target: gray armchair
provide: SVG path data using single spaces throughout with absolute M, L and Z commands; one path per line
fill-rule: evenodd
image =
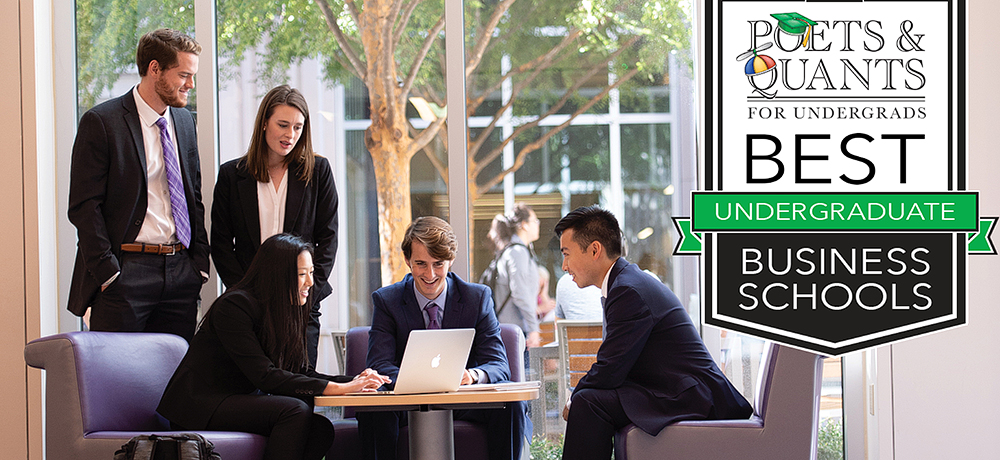
M 762 358 L 755 400 L 755 413 L 749 420 L 682 421 L 666 427 L 654 438 L 632 424 L 624 428 L 615 436 L 615 458 L 619 460 L 636 460 L 647 459 L 666 460 L 679 459 L 688 460 L 736 458 L 747 460 L 803 460 L 816 459 L 817 453 L 819 404 L 822 379 L 822 357 L 814 354 L 771 343 Z
M 45 370 L 46 440 L 47 458 L 51 460 L 106 460 L 112 458 L 115 451 L 136 434 L 172 434 L 168 422 L 155 411 L 166 385 L 187 349 L 187 343 L 180 337 L 168 334 L 88 332 L 71 332 L 36 339 L 25 346 L 24 354 L 27 365 Z M 200 433 L 214 443 L 215 449 L 223 458 L 257 460 L 262 458 L 267 437 L 248 433 L 204 431 Z

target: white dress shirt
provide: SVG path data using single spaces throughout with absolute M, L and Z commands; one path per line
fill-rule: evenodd
M 160 138 L 160 130 L 155 124 L 158 119 L 162 117 L 166 119 L 168 131 L 174 144 L 178 163 L 180 153 L 173 121 L 169 106 L 163 115 L 159 114 L 148 105 L 139 94 L 136 86 L 133 91 L 141 127 L 145 152 L 147 180 L 147 205 L 145 217 L 135 242 L 155 244 L 172 244 L 178 242 L 176 235 L 165 168 L 163 149 Z
M 287 188 L 288 176 L 291 172 L 286 170 L 276 190 L 273 181 L 267 183 L 257 181 L 257 191 L 260 227 L 261 243 L 271 236 L 282 233 L 285 214 L 285 208 L 287 193 Z

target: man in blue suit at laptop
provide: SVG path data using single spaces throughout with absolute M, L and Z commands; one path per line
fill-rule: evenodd
M 401 281 L 372 293 L 374 309 L 366 365 L 395 381 L 410 331 L 416 329 L 455 328 L 476 328 L 476 334 L 461 384 L 484 383 L 497 383 L 509 380 L 510 373 L 490 290 L 486 286 L 465 282 L 449 270 L 458 250 L 455 234 L 448 223 L 436 217 L 421 217 L 414 220 L 406 231 L 401 245 L 406 262 L 412 272 Z M 508 403 L 503 409 L 455 410 L 453 418 L 481 423 L 487 426 L 488 455 L 491 460 L 511 460 L 519 457 L 528 423 L 525 402 Z M 387 460 L 396 458 L 399 428 L 407 423 L 406 412 L 357 412 L 359 430 L 365 460 Z
M 563 258 L 563 267 L 581 288 L 592 285 L 601 287 L 604 299 L 605 338 L 597 353 L 597 361 L 579 382 L 562 414 L 567 421 L 563 458 L 573 460 L 599 459 L 606 460 L 611 457 L 613 433 L 631 422 L 654 437 L 667 425 L 677 420 L 750 418 L 752 408 L 730 383 L 715 364 L 683 307 L 673 293 L 659 281 L 622 258 L 622 238 L 617 219 L 610 212 L 594 206 L 578 208 L 562 218 L 555 228 Z

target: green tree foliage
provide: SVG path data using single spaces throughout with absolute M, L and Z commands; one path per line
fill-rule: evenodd
M 818 460 L 843 460 L 844 453 L 843 425 L 841 420 L 831 418 L 823 421 L 818 436 Z
M 170 27 L 193 35 L 194 29 L 193 2 L 172 0 L 77 0 L 76 19 L 78 103 L 84 110 L 96 104 L 98 97 L 113 86 L 122 73 L 136 73 L 135 49 L 139 37 L 145 33 L 161 27 Z

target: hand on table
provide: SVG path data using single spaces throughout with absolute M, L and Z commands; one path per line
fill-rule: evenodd
M 385 384 L 391 383 L 391 379 L 387 376 L 379 374 L 377 371 L 367 368 L 356 376 L 354 380 L 363 382 L 363 387 L 362 391 L 374 391 Z
M 363 392 L 374 391 L 383 385 L 392 381 L 389 377 L 382 375 L 371 369 L 366 369 L 360 373 L 350 382 L 340 384 L 333 382 L 329 382 L 326 388 L 323 392 L 323 395 L 336 395 L 355 392 Z

